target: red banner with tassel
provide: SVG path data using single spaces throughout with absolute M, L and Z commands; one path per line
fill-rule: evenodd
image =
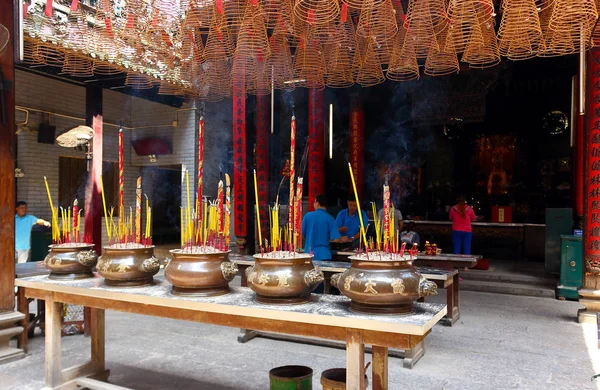
M 246 143 L 246 98 L 243 78 L 233 79 L 233 94 L 232 98 L 233 102 L 233 156 L 234 162 L 233 167 L 234 173 L 233 177 L 234 193 L 234 234 L 241 240 L 245 240 L 247 234 L 246 223 L 247 213 L 246 194 L 247 190 Z M 245 245 L 245 241 L 239 243 Z
M 324 141 L 325 137 L 324 128 L 325 124 L 324 119 L 324 90 L 310 89 L 309 94 L 308 129 L 308 203 L 309 211 L 314 211 L 313 202 L 318 195 L 325 193 L 325 154 Z
M 351 97 L 350 114 L 350 163 L 351 163 L 358 193 L 360 199 L 363 199 L 364 175 L 364 108 L 360 96 L 356 95 Z

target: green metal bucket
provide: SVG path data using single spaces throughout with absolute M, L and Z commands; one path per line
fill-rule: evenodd
M 282 366 L 274 368 L 269 372 L 270 382 L 270 390 L 312 390 L 312 381 L 313 371 L 311 368 L 304 366 Z

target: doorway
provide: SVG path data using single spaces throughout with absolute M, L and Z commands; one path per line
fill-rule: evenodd
M 142 169 L 143 175 L 143 179 L 146 183 L 151 182 L 152 232 L 153 243 L 156 245 L 175 244 L 180 242 L 180 234 L 179 230 L 180 222 L 181 189 L 181 165 L 173 165 L 171 166 L 145 167 Z

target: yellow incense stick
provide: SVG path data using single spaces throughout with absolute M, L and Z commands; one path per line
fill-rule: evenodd
M 352 168 L 351 163 L 348 163 L 351 180 L 353 187 L 354 192 L 357 205 L 357 211 L 358 211 L 361 230 L 362 235 L 364 242 L 366 248 L 367 245 L 366 233 L 365 231 L 364 224 L 360 207 L 360 203 L 358 194 L 354 177 Z
M 106 202 L 102 176 L 100 176 L 100 182 L 102 199 L 104 212 L 105 222 L 107 233 L 108 238 L 110 241 L 111 237 L 111 229 L 109 225 L 109 222 L 108 218 L 109 216 L 107 212 Z
M 260 219 L 259 202 L 257 186 L 257 178 L 256 171 L 254 168 L 254 190 L 255 194 L 256 212 L 257 221 L 258 229 L 259 243 L 259 247 L 262 247 L 262 237 Z

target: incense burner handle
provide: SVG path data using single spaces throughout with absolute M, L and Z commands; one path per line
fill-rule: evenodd
M 325 278 L 323 272 L 315 268 L 311 269 L 311 270 L 304 273 L 304 281 L 308 287 L 312 290 L 314 290 L 320 283 L 324 282 Z
M 220 268 L 224 279 L 229 282 L 230 281 L 236 276 L 238 272 L 238 268 L 237 264 L 229 261 L 225 261 L 221 263 Z
M 86 267 L 90 267 L 96 264 L 97 260 L 98 260 L 98 256 L 94 250 L 90 249 L 91 250 L 82 251 L 77 254 L 77 259 L 79 263 L 80 264 Z
M 146 259 L 142 262 L 140 266 L 140 270 L 143 272 L 150 273 L 154 273 L 158 271 L 160 267 L 160 263 L 156 257 L 152 256 L 151 258 Z
M 437 286 L 434 282 L 430 281 L 423 277 L 421 277 L 419 284 L 419 295 L 420 297 L 424 297 L 438 294 L 437 290 Z
M 339 281 L 342 275 L 342 273 L 336 273 L 331 276 L 330 282 L 331 286 L 332 286 L 339 289 L 338 286 Z

